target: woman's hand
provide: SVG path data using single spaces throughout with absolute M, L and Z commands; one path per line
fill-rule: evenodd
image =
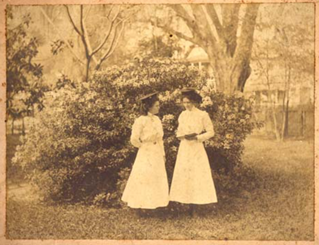
M 197 140 L 197 135 L 196 134 L 192 134 L 190 135 L 185 135 L 185 139 L 188 140 Z
M 146 138 L 145 140 L 144 138 L 144 142 L 156 142 L 158 139 L 158 135 L 157 134 L 155 135 L 151 135 L 151 136 Z
M 196 136 L 192 136 L 185 138 L 190 141 L 194 141 L 198 139 L 197 138 Z
M 176 136 L 178 140 L 181 140 L 186 138 L 183 136 Z

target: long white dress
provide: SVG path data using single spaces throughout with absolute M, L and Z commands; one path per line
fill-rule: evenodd
M 205 204 L 217 202 L 217 197 L 213 179 L 207 154 L 202 142 L 214 136 L 214 128 L 208 113 L 200 110 L 194 107 L 191 111 L 187 110 L 181 113 L 178 120 L 179 124 L 177 131 L 177 137 L 194 133 L 201 134 L 197 136 L 198 140 L 191 140 L 182 139 L 179 148 L 170 191 L 170 200 L 182 203 L 193 204 Z
M 165 165 L 165 154 L 163 142 L 163 130 L 161 120 L 156 116 L 149 113 L 147 116 L 141 116 L 135 120 L 132 129 L 131 142 L 135 147 L 139 148 L 134 164 L 122 196 L 122 201 L 127 202 L 128 206 L 132 208 L 154 209 L 158 207 L 167 206 L 169 201 L 169 191 L 167 175 Z

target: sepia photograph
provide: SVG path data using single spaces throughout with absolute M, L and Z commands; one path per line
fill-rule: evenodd
M 147 3 L 51 4 L 12 4 L 8 1 L 5 7 L 5 79 L 1 85 L 6 97 L 1 100 L 5 109 L 5 132 L 3 137 L 5 173 L 5 240 L 187 240 L 242 241 L 302 241 L 315 242 L 315 98 L 316 4 L 304 2 L 268 3 Z

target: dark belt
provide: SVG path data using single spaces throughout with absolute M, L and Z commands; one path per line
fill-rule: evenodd
M 152 144 L 156 145 L 157 143 L 158 142 L 145 141 L 143 143 L 142 141 L 142 145 L 144 143 L 148 144 Z

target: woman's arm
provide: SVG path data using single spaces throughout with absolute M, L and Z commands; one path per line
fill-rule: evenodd
M 132 131 L 131 135 L 130 140 L 133 146 L 137 147 L 137 148 L 141 147 L 142 143 L 140 139 L 141 133 L 143 128 L 143 124 L 141 118 L 137 118 L 134 123 L 132 127 Z
M 183 129 L 183 124 L 182 115 L 181 113 L 178 119 L 178 127 L 176 133 L 176 137 L 180 140 L 184 138 L 185 133 Z
M 197 136 L 197 140 L 201 142 L 202 142 L 211 138 L 215 135 L 214 127 L 209 115 L 206 111 L 203 117 L 203 125 L 206 132 Z
M 162 151 L 162 153 L 165 159 L 165 155 L 164 142 L 163 140 L 164 132 L 161 120 L 158 118 L 159 123 L 160 127 L 160 130 L 161 134 L 160 132 L 161 138 L 159 139 L 159 143 L 161 147 Z

